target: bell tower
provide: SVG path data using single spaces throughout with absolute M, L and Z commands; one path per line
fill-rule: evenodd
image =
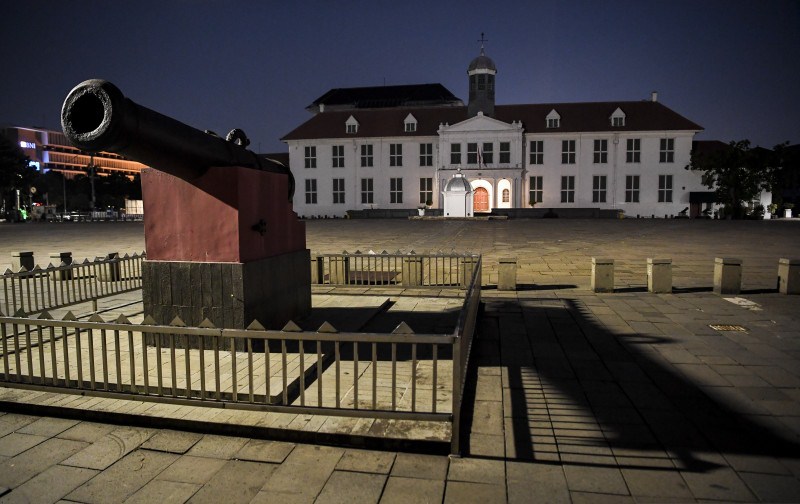
M 479 56 L 472 60 L 468 68 L 469 84 L 469 94 L 468 113 L 470 117 L 474 117 L 480 112 L 488 116 L 493 117 L 495 108 L 495 77 L 497 72 L 496 67 L 492 59 L 485 55 L 484 43 L 487 41 L 482 32 L 480 41 L 481 45 Z

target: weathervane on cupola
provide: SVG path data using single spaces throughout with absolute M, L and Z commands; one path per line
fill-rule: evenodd
M 495 76 L 497 72 L 495 64 L 489 57 L 485 55 L 485 49 L 484 45 L 487 40 L 483 31 L 479 40 L 481 44 L 480 55 L 472 60 L 468 68 L 469 82 L 469 96 L 468 113 L 470 117 L 474 117 L 480 112 L 487 116 L 493 117 L 495 106 Z

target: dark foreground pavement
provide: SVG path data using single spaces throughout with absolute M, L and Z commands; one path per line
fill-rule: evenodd
M 8 413 L 0 415 L 0 488 L 4 501 L 21 502 L 205 502 L 781 502 L 800 502 L 800 298 L 774 293 L 778 257 L 800 257 L 800 222 L 638 221 L 521 221 L 466 223 L 330 221 L 308 224 L 309 247 L 314 252 L 366 249 L 469 250 L 483 253 L 487 261 L 483 310 L 475 350 L 470 402 L 473 406 L 467 454 L 460 458 L 410 453 L 370 451 L 96 423 Z M 78 224 L 71 228 L 0 225 L 0 262 L 14 250 L 31 250 L 46 255 L 54 245 L 93 255 L 144 248 L 140 225 Z M 715 256 L 731 256 L 744 259 L 744 294 L 721 297 L 709 292 Z M 677 291 L 671 295 L 643 293 L 646 257 L 672 257 Z M 610 257 L 618 259 L 617 293 L 596 295 L 588 290 L 588 257 Z M 501 293 L 492 287 L 498 257 L 519 256 L 521 290 Z M 741 326 L 735 330 L 714 330 L 711 325 Z

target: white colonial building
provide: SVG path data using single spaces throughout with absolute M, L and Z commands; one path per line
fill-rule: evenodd
M 344 216 L 348 210 L 377 209 L 415 209 L 423 205 L 443 209 L 443 191 L 456 173 L 464 174 L 471 186 L 472 209 L 477 216 L 498 209 L 526 208 L 622 210 L 628 216 L 671 216 L 686 211 L 699 215 L 701 202 L 690 203 L 690 193 L 707 191 L 698 174 L 688 170 L 693 137 L 703 128 L 662 105 L 654 92 L 649 100 L 616 102 L 495 105 L 495 63 L 482 52 L 468 67 L 469 101 L 466 106 L 440 84 L 333 89 L 307 107 L 315 115 L 283 138 L 289 148 L 290 165 L 298 183 L 293 207 L 302 216 Z

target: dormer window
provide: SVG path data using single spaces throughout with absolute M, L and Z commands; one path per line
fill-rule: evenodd
M 408 114 L 404 121 L 404 131 L 407 133 L 412 133 L 417 131 L 417 120 L 412 114 Z
M 625 125 L 626 116 L 624 112 L 619 108 L 617 108 L 610 117 L 610 122 L 612 127 L 624 127 Z
M 553 109 L 546 117 L 546 127 L 549 129 L 556 128 L 560 128 L 560 115 Z
M 346 122 L 346 130 L 347 134 L 356 134 L 358 131 L 359 124 L 357 120 L 352 116 L 350 116 Z

